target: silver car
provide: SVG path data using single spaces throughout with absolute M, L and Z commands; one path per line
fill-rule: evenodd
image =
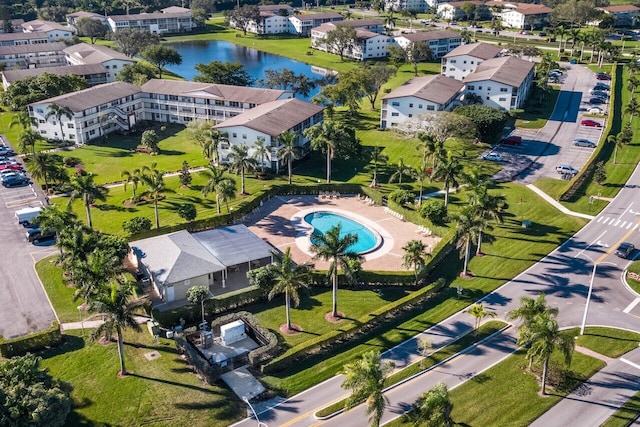
M 589 140 L 582 138 L 578 138 L 573 141 L 573 145 L 579 147 L 595 148 L 596 144 L 593 142 Z

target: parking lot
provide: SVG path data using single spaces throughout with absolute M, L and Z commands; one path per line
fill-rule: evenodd
M 584 67 L 563 63 L 567 69 L 560 79 L 561 89 L 554 112 L 544 129 L 517 129 L 510 134 L 522 136 L 522 144 L 518 146 L 500 144 L 487 151 L 483 155 L 491 153 L 501 156 L 503 169 L 492 177 L 499 182 L 514 180 L 528 184 L 542 177 L 571 179 L 571 175 L 558 173 L 556 168 L 561 165 L 567 165 L 579 171 L 586 164 L 595 148 L 574 146 L 574 139 L 582 138 L 598 144 L 606 123 L 605 116 L 585 117 L 590 105 L 589 100 L 593 97 L 590 93 L 597 81 L 594 73 Z M 602 125 L 602 127 L 589 127 L 581 125 L 583 119 L 591 119 Z M 607 111 L 609 104 L 599 105 Z
M 27 207 L 42 206 L 44 198 L 38 187 L 31 184 L 17 187 L 7 188 L 0 186 L 0 244 L 2 249 L 0 257 L 0 301 L 2 301 L 2 310 L 0 310 L 0 332 L 5 338 L 9 338 L 49 327 L 55 316 L 45 292 L 36 274 L 34 267 L 34 261 L 57 251 L 51 244 L 36 246 L 26 241 L 26 229 L 20 225 L 15 217 L 15 211 Z

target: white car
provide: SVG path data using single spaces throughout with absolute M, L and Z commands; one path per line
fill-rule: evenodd
M 556 167 L 556 171 L 561 174 L 564 175 L 576 175 L 579 171 L 571 166 L 569 165 L 564 165 L 564 164 Z
M 483 156 L 483 159 L 490 161 L 501 162 L 504 160 L 502 156 L 500 154 L 496 153 L 490 153 Z
M 601 115 L 605 114 L 605 110 L 603 108 L 596 106 L 589 106 L 587 112 L 590 114 L 597 114 Z

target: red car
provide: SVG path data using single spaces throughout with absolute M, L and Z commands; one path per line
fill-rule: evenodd
M 598 128 L 602 127 L 602 124 L 601 123 L 594 120 L 589 119 L 585 119 L 580 122 L 580 123 L 582 126 L 591 127 L 598 127 Z
M 12 170 L 22 170 L 22 166 L 18 164 L 2 164 L 4 165 L 0 165 L 0 171 L 3 170 L 9 169 Z
M 596 80 L 603 81 L 609 81 L 611 80 L 611 76 L 607 74 L 597 74 L 596 76 Z

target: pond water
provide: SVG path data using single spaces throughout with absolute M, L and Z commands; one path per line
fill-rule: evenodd
M 195 65 L 199 63 L 208 63 L 212 61 L 233 62 L 240 62 L 251 77 L 257 80 L 265 77 L 265 71 L 269 69 L 279 70 L 285 68 L 297 74 L 303 74 L 313 79 L 322 78 L 326 70 L 287 58 L 238 45 L 224 41 L 191 41 L 187 42 L 171 43 L 167 45 L 174 47 L 182 55 L 182 65 L 172 65 L 165 67 L 170 71 L 188 80 L 192 80 L 198 73 L 195 69 Z M 310 99 L 319 92 L 320 88 L 316 87 L 306 99 Z

